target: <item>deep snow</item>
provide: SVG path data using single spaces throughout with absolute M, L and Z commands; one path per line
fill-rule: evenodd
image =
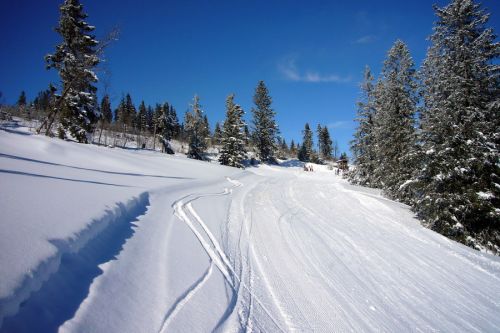
M 383 198 L 377 191 L 350 185 L 330 171 L 317 167 L 315 172 L 305 172 L 293 162 L 290 167 L 262 166 L 244 171 L 153 152 L 83 145 L 29 134 L 22 128 L 8 131 L 0 130 L 0 315 L 2 332 L 28 332 L 45 331 L 80 332 L 295 331 L 471 331 L 500 332 L 500 259 L 475 251 L 422 227 L 406 206 Z

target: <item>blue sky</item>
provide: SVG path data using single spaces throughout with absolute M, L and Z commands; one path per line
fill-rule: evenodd
M 225 97 L 231 93 L 236 93 L 236 102 L 242 105 L 249 120 L 253 93 L 259 80 L 265 81 L 273 98 L 273 105 L 282 134 L 288 140 L 301 141 L 301 132 L 306 121 L 314 128 L 320 123 L 328 125 L 341 150 L 346 152 L 355 124 L 353 120 L 364 66 L 368 64 L 377 75 L 387 51 L 398 37 L 407 43 L 417 66 L 421 63 L 428 45 L 426 38 L 431 34 L 434 19 L 432 4 L 444 5 L 449 2 L 444 0 L 398 1 L 394 0 L 326 1 L 242 0 L 222 1 L 203 1 L 185 0 L 173 1 L 81 0 L 98 37 L 104 36 L 115 26 L 120 27 L 120 38 L 106 50 L 106 64 L 111 75 L 97 74 L 107 83 L 114 107 L 123 94 L 129 92 L 137 105 L 143 99 L 148 105 L 167 101 L 173 104 L 181 119 L 195 93 L 199 96 L 212 125 L 224 118 Z M 51 82 L 59 82 L 55 72 L 45 70 L 43 56 L 53 51 L 60 38 L 53 30 L 58 20 L 58 7 L 62 1 L 48 0 L 7 0 L 0 2 L 0 26 L 2 33 L 0 60 L 0 87 L 6 103 L 15 103 L 21 90 L 25 90 L 30 101 Z M 500 0 L 485 0 L 481 2 L 491 14 L 489 26 L 500 34 Z M 101 84 L 99 94 L 104 90 Z

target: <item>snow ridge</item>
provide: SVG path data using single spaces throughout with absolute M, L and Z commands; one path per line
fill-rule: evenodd
M 57 249 L 54 255 L 43 262 L 35 269 L 26 273 L 25 278 L 19 286 L 11 295 L 0 300 L 0 328 L 3 330 L 2 324 L 5 318 L 18 314 L 21 305 L 27 303 L 32 296 L 44 286 L 46 282 L 60 270 L 63 256 L 69 255 L 78 256 L 83 248 L 90 242 L 103 233 L 112 233 L 127 224 L 135 220 L 141 215 L 143 215 L 149 205 L 149 192 L 144 192 L 124 203 L 117 203 L 115 207 L 106 211 L 104 215 L 91 221 L 84 229 L 76 233 L 71 237 L 67 239 L 52 239 L 48 241 Z

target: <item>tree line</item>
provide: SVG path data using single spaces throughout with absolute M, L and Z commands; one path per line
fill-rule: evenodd
M 444 235 L 477 249 L 486 249 L 500 254 L 500 168 L 499 155 L 500 133 L 500 89 L 498 59 L 500 48 L 492 29 L 486 26 L 489 16 L 479 5 L 470 0 L 455 0 L 443 8 L 435 7 L 437 19 L 430 39 L 431 43 L 421 69 L 417 71 L 406 44 L 398 39 L 389 51 L 380 75 L 376 82 L 369 68 L 365 69 L 362 87 L 363 98 L 359 101 L 356 121 L 358 125 L 351 145 L 356 167 L 348 176 L 353 183 L 373 187 L 382 188 L 387 196 L 410 205 L 426 226 Z
M 62 139 L 71 137 L 82 143 L 91 143 L 95 138 L 95 134 L 99 133 L 97 143 L 101 144 L 101 140 L 104 132 L 104 144 L 108 144 L 108 132 L 115 133 L 115 140 L 111 143 L 116 145 L 116 132 L 121 134 L 121 143 L 125 147 L 128 140 L 135 139 L 138 147 L 144 147 L 152 135 L 153 150 L 158 142 L 165 153 L 174 153 L 170 143 L 173 138 L 188 143 L 187 157 L 204 160 L 207 147 L 212 143 L 221 146 L 219 160 L 221 164 L 237 167 L 243 167 L 243 162 L 248 156 L 249 150 L 254 150 L 256 158 L 264 162 L 276 162 L 277 158 L 297 157 L 301 160 L 319 162 L 332 158 L 332 150 L 336 157 L 337 145 L 333 146 L 327 127 L 318 127 L 319 146 L 316 153 L 305 132 L 304 142 L 301 146 L 292 141 L 290 147 L 281 136 L 275 119 L 276 113 L 272 107 L 272 99 L 264 82 L 260 81 L 256 87 L 253 102 L 251 131 L 244 120 L 244 112 L 240 105 L 236 104 L 234 94 L 228 95 L 226 103 L 226 118 L 222 124 L 216 123 L 214 132 L 211 133 L 207 116 L 203 110 L 198 96 L 194 96 L 189 110 L 185 113 L 183 122 L 179 121 L 176 110 L 167 102 L 157 104 L 153 107 L 141 102 L 137 108 L 130 94 L 124 95 L 115 110 L 112 111 L 110 98 L 106 93 L 98 102 L 96 84 L 98 80 L 96 73 L 106 43 L 97 40 L 93 34 L 95 27 L 86 22 L 87 15 L 78 0 L 65 0 L 60 7 L 60 19 L 56 31 L 61 37 L 62 42 L 56 46 L 55 52 L 45 57 L 47 69 L 57 69 L 61 81 L 60 90 L 51 84 L 48 90 L 41 91 L 29 106 L 24 91 L 20 95 L 17 105 L 22 113 L 29 118 L 36 115 L 43 115 L 41 123 L 37 130 L 51 136 L 55 134 Z

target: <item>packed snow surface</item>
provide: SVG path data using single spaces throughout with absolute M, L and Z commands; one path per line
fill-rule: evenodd
M 422 227 L 406 206 L 386 199 L 376 191 L 350 185 L 325 167 L 315 166 L 315 172 L 304 172 L 299 163 L 290 162 L 280 166 L 262 166 L 245 171 L 153 152 L 83 145 L 29 134 L 22 128 L 0 130 L 0 332 L 201 332 L 218 331 L 275 332 L 369 332 L 500 331 L 500 259 L 475 251 Z

